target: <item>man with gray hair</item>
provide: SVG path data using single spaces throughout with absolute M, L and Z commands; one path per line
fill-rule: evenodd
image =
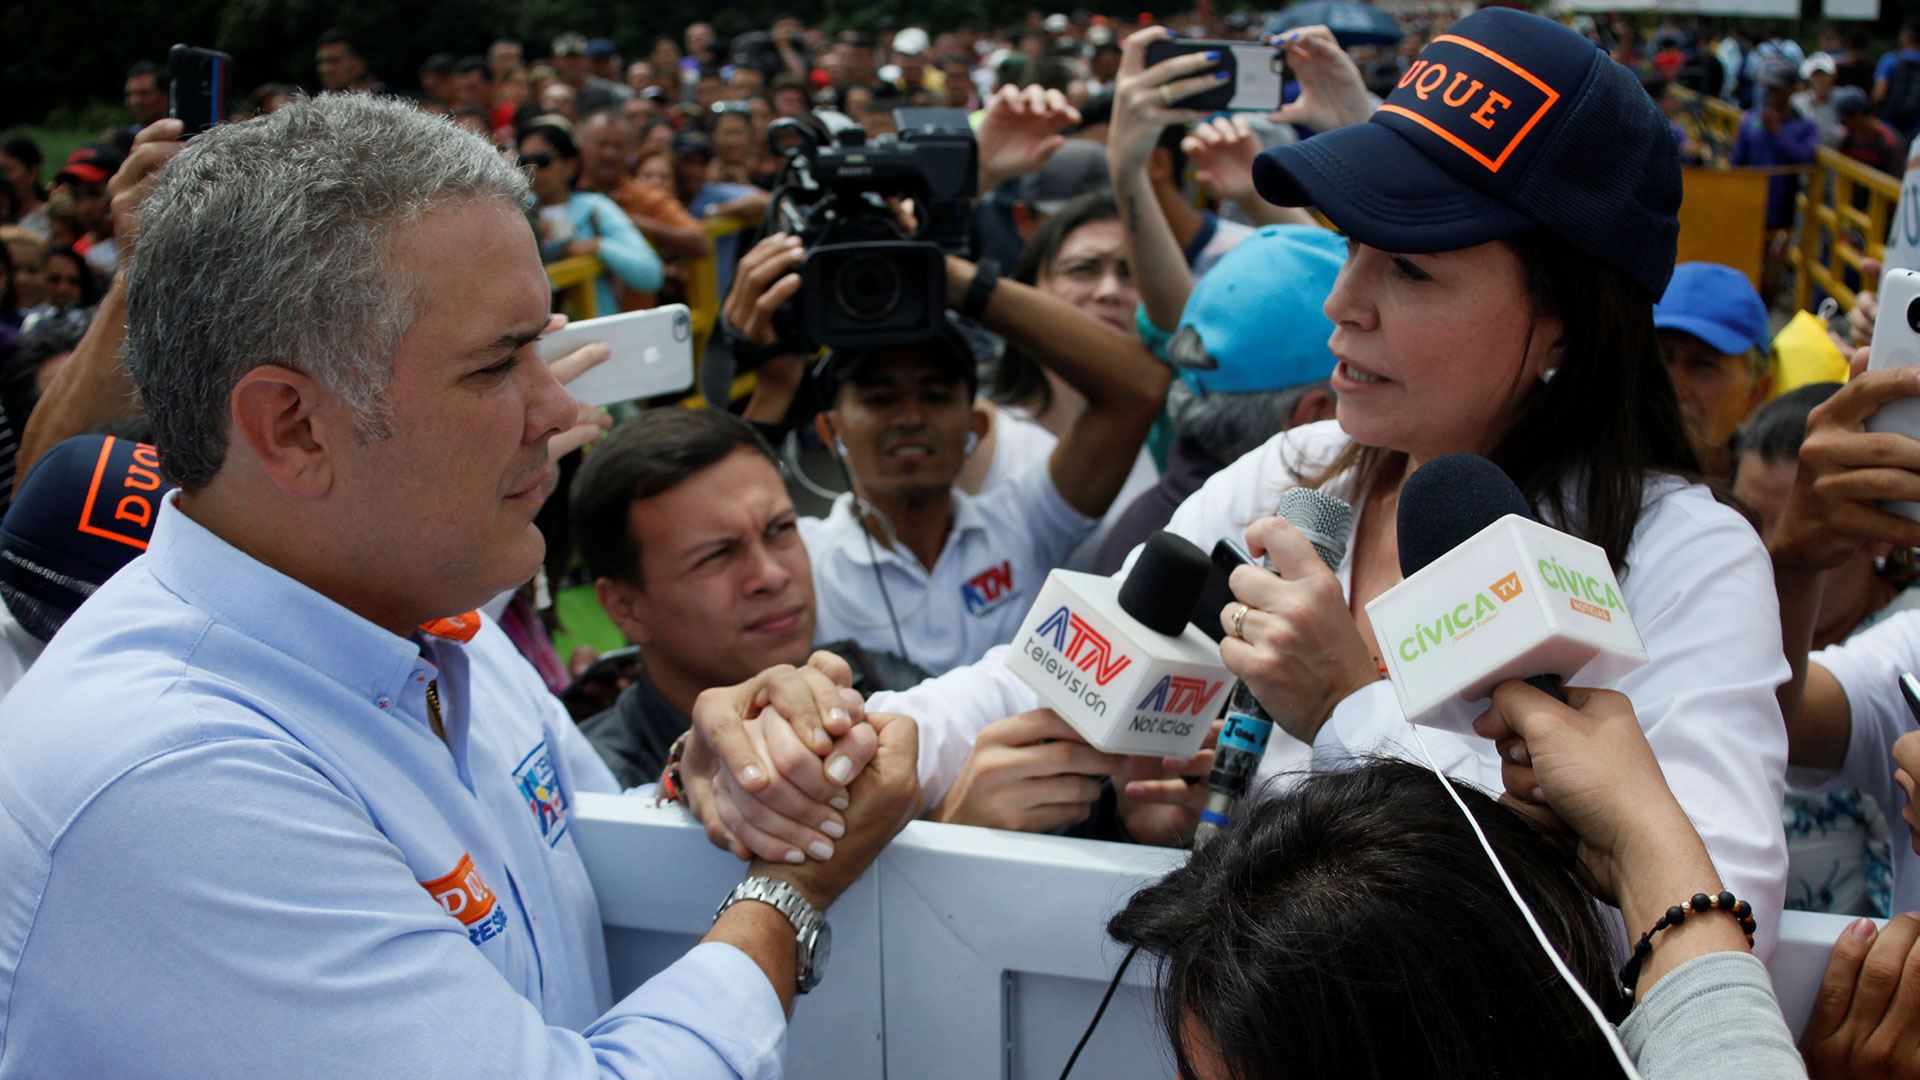
M 839 715 L 833 734 L 877 747 L 876 766 L 850 787 L 833 857 L 822 863 L 753 866 L 700 946 L 619 1002 L 612 1001 L 597 904 L 568 823 L 579 791 L 616 791 L 610 774 L 502 632 L 471 609 L 532 575 L 545 547 L 531 520 L 556 481 L 551 453 L 578 441 L 578 407 L 534 349 L 550 322 L 548 285 L 523 211 L 528 182 L 484 142 L 397 102 L 332 94 L 200 135 L 166 164 L 144 205 L 127 287 L 127 367 L 151 417 L 160 459 L 182 489 L 161 501 L 149 547 L 76 612 L 0 710 L 0 1076 L 321 1077 L 348 1075 L 569 1077 L 778 1076 L 791 997 L 821 976 L 825 909 L 919 805 L 912 722 Z M 818 671 L 820 700 L 842 701 Z

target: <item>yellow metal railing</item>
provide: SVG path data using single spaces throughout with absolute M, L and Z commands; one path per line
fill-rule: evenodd
M 1877 276 L 1869 275 L 1860 267 L 1864 258 L 1883 259 L 1886 239 L 1900 196 L 1900 179 L 1821 146 L 1797 202 L 1799 223 L 1794 245 L 1789 250 L 1789 258 L 1796 271 L 1795 306 L 1810 311 L 1815 287 L 1834 297 L 1845 309 L 1854 305 L 1855 292 L 1846 279 L 1848 269 L 1858 273 L 1859 288 L 1877 289 Z
M 702 349 L 716 322 L 722 301 L 718 285 L 718 268 L 715 250 L 720 240 L 745 230 L 748 224 L 730 217 L 712 217 L 703 221 L 708 241 L 708 254 L 702 258 L 687 260 L 683 266 L 687 305 L 690 309 L 696 352 Z
M 576 256 L 550 263 L 546 268 L 553 291 L 562 294 L 561 309 L 573 322 L 596 317 L 598 310 L 596 283 L 599 277 L 604 271 L 601 261 L 595 256 Z

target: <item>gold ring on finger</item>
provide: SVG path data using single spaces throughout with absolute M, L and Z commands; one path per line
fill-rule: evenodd
M 1243 603 L 1233 617 L 1231 621 L 1231 629 L 1234 637 L 1245 640 L 1242 632 L 1244 619 L 1250 610 L 1249 606 Z

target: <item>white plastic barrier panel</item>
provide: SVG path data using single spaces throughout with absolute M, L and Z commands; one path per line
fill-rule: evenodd
M 677 805 L 656 809 L 648 798 L 581 793 L 573 821 L 576 842 L 595 889 L 605 928 L 613 991 L 617 999 L 680 957 L 708 931 L 718 905 L 744 877 L 746 865 L 713 845 L 693 818 Z M 880 902 L 872 869 L 833 904 L 829 916 L 834 939 L 823 985 L 797 1000 L 789 1032 L 786 1077 L 790 1080 L 882 1080 L 885 1076 L 881 999 Z
M 1105 923 L 1134 892 L 1181 863 L 1186 852 L 914 821 L 828 913 L 835 938 L 823 986 L 798 1001 L 790 1032 L 786 1076 L 795 1080 L 945 1080 L 1053 1080 L 1090 1020 L 1124 952 L 1105 936 Z M 701 827 L 679 807 L 656 809 L 645 799 L 582 793 L 573 822 L 604 919 L 614 993 L 622 995 L 678 958 L 708 930 L 716 906 L 744 874 L 744 864 L 711 845 Z M 1135 959 L 1073 1074 L 1108 1080 L 1167 1080 L 1174 1072 L 1165 1036 L 1153 1009 L 1150 961 Z M 1804 1025 L 1835 942 L 1852 917 L 1787 912 L 1769 968 L 1785 1016 L 1797 1039 Z

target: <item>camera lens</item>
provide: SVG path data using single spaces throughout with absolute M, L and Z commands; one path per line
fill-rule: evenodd
M 863 322 L 875 322 L 885 319 L 895 311 L 902 299 L 902 288 L 893 264 L 880 256 L 861 253 L 850 258 L 837 269 L 832 278 L 832 296 L 834 304 L 846 317 Z
M 1906 315 L 1909 328 L 1920 334 L 1920 297 L 1910 302 Z

